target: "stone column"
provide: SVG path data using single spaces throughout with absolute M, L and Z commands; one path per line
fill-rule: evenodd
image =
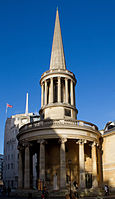
M 73 84 L 73 94 L 74 98 L 73 96 L 74 102 L 74 107 L 76 105 L 75 96 L 75 84 Z
M 19 154 L 19 158 L 18 171 L 18 188 L 21 189 L 23 188 L 23 169 L 22 156 L 22 147 L 20 146 L 18 146 Z
M 101 161 L 101 147 L 99 146 L 97 147 L 98 159 L 98 165 L 99 175 L 98 173 L 99 179 L 98 181 L 99 183 L 100 188 L 102 185 L 102 177 L 101 164 L 102 164 Z
M 68 80 L 69 79 L 65 78 L 65 102 L 68 103 Z
M 32 170 L 33 168 L 32 174 L 33 172 L 33 182 L 32 185 L 33 183 L 33 188 L 37 188 L 36 184 L 37 178 L 37 172 L 36 168 L 37 162 L 37 154 L 35 153 L 32 158 L 33 158 L 32 163 L 33 161 Z
M 30 187 L 30 146 L 28 142 L 26 145 L 25 143 L 25 163 L 24 178 L 24 187 L 25 189 L 29 189 Z
M 61 77 L 58 77 L 58 102 L 61 102 Z
M 43 105 L 43 82 L 41 85 L 41 108 Z
M 40 180 L 46 181 L 45 180 L 45 140 L 42 140 L 38 141 L 40 144 L 40 155 L 39 168 L 40 174 L 39 177 L 40 175 Z
M 71 105 L 74 105 L 74 94 L 73 91 L 74 93 L 73 86 L 73 81 L 71 79 Z
M 47 80 L 45 80 L 45 106 L 47 103 Z
M 95 141 L 92 145 L 92 180 L 93 178 L 92 184 L 93 188 L 99 187 L 98 186 L 97 173 L 97 159 L 96 154 L 97 156 L 96 149 L 96 145 Z
M 86 143 L 86 141 L 84 140 L 80 140 L 78 141 L 79 145 L 79 180 L 80 188 L 83 188 L 81 189 L 85 188 L 85 165 L 84 150 L 84 143 Z
M 50 80 L 50 90 L 49 97 L 50 95 L 49 102 L 49 103 L 53 103 L 53 77 L 51 77 Z
M 65 151 L 65 142 L 68 140 L 66 138 L 62 138 L 61 140 L 60 138 L 60 144 L 61 142 L 60 149 L 60 188 L 62 188 L 62 189 L 66 187 L 66 166 Z

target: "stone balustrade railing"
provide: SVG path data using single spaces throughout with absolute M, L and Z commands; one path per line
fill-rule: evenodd
M 77 127 L 77 126 L 79 127 L 86 128 L 91 130 L 98 131 L 98 127 L 95 125 L 91 123 L 79 120 L 69 120 L 57 119 L 53 120 L 49 119 L 50 120 L 45 119 L 47 120 L 42 120 L 31 123 L 29 123 L 25 125 L 20 128 L 20 133 L 27 130 L 31 130 L 33 128 L 42 128 L 49 127 L 60 126 L 64 127 L 62 126 L 66 127 L 65 126 Z

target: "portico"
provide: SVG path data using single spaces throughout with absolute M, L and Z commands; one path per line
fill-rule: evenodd
M 68 169 L 68 160 L 71 159 L 72 163 L 72 171 L 73 169 L 72 177 L 72 181 L 77 181 L 82 189 L 86 188 L 86 173 L 89 172 L 92 176 L 92 181 L 91 185 L 93 188 L 98 186 L 99 180 L 99 173 L 97 169 L 98 165 L 96 154 L 99 144 L 99 134 L 97 130 L 94 135 L 94 127 L 96 130 L 96 126 L 90 126 L 87 128 L 87 132 L 83 135 L 82 134 L 83 129 L 86 128 L 86 124 L 82 122 L 82 127 L 80 121 L 76 127 L 76 124 L 69 121 L 67 130 L 66 131 L 66 135 L 64 134 L 64 130 L 61 125 L 66 125 L 68 124 L 66 122 L 62 124 L 59 120 L 57 121 L 46 121 L 42 123 L 40 122 L 35 123 L 33 127 L 32 127 L 31 123 L 24 126 L 20 129 L 21 136 L 22 138 L 22 142 L 20 139 L 19 150 L 19 187 L 25 188 L 29 189 L 31 184 L 33 188 L 33 186 L 31 182 L 33 177 L 30 178 L 30 172 L 32 176 L 32 169 L 30 165 L 33 165 L 32 160 L 33 160 L 31 156 L 36 153 L 37 155 L 37 171 L 36 169 L 37 174 L 36 183 L 39 180 L 49 185 L 49 187 L 53 189 L 53 176 L 57 173 L 57 180 L 58 188 L 61 189 L 66 187 L 68 182 L 67 181 L 67 176 L 70 176 Z M 29 136 L 28 143 L 25 144 L 24 139 L 25 136 L 25 130 L 27 135 L 26 141 Z M 54 125 L 58 127 L 57 131 L 51 130 Z M 90 164 L 89 168 L 87 166 L 88 159 Z M 44 130 L 49 126 L 49 131 Z M 90 137 L 87 136 L 89 133 L 90 130 Z M 60 135 L 60 131 L 63 133 Z M 34 153 L 30 153 L 31 150 Z M 23 170 L 24 172 L 24 178 L 23 175 Z M 42 133 L 40 129 L 41 129 L 42 127 Z M 79 130 L 81 132 L 79 135 Z M 40 135 L 44 134 L 44 136 Z M 37 189 L 37 183 L 36 186 Z M 95 135 L 95 139 L 94 136 Z

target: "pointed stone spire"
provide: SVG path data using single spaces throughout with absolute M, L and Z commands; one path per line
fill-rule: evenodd
M 57 8 L 56 17 L 55 23 L 54 34 L 53 39 L 52 50 L 51 55 L 50 66 L 50 70 L 53 69 L 61 69 L 65 70 L 66 69 L 65 60 L 63 46 L 61 32 L 59 17 L 58 9 Z

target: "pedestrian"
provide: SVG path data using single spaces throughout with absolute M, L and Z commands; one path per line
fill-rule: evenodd
M 109 186 L 107 184 L 107 195 L 109 195 Z
M 78 199 L 79 196 L 78 195 L 78 184 L 75 180 L 73 183 L 73 184 L 75 188 L 75 195 Z
M 109 189 L 108 185 L 105 185 L 104 189 L 105 191 L 105 196 L 108 196 L 109 194 Z
M 48 199 L 49 198 L 49 194 L 48 191 L 44 185 L 44 187 L 41 195 L 41 199 Z

